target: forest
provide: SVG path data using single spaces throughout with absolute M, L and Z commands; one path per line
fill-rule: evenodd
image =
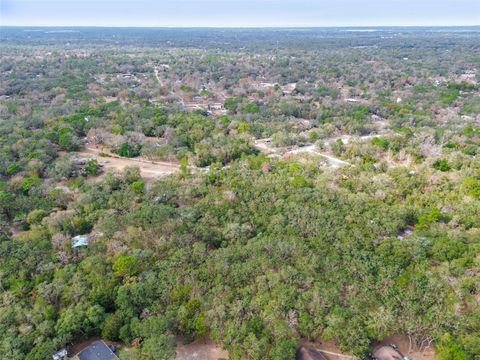
M 416 347 L 431 346 L 438 360 L 480 360 L 480 88 L 480 27 L 450 28 L 375 28 L 374 32 L 355 29 L 145 29 L 0 27 L 0 359 L 50 359 L 55 351 L 95 336 L 118 344 L 120 359 L 175 359 L 176 343 L 210 339 L 227 351 L 230 359 L 292 360 L 302 341 L 328 340 L 359 360 L 371 351 L 372 343 L 393 335 L 408 336 Z M 89 242 L 77 247 L 78 235 Z

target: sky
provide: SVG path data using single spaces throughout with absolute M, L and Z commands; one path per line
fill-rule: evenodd
M 182 27 L 312 27 L 335 26 L 403 26 L 480 25 L 480 0 L 0 0 L 0 26 L 99 26 Z

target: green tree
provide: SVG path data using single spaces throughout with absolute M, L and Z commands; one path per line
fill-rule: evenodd
M 145 183 L 141 180 L 136 180 L 138 181 L 134 181 L 130 186 L 135 193 L 138 194 L 142 194 L 144 190 L 145 186 Z
M 129 142 L 126 142 L 122 143 L 117 151 L 117 154 L 123 157 L 130 157 L 128 158 L 136 157 L 140 155 L 141 145 L 138 144 L 133 146 L 128 143 Z
M 97 175 L 100 167 L 96 159 L 89 159 L 86 164 L 85 169 L 86 173 L 88 174 Z
M 445 172 L 449 171 L 451 168 L 449 164 L 446 160 L 442 159 L 437 159 L 433 164 L 433 168 L 440 171 Z
M 58 144 L 60 148 L 61 149 L 67 151 L 73 151 L 77 149 L 78 149 L 78 143 L 76 138 L 73 133 L 72 129 L 68 127 L 65 127 L 58 130 Z
M 468 360 L 467 354 L 463 351 L 458 343 L 452 338 L 450 334 L 445 334 L 441 339 L 436 347 L 436 355 L 439 360 Z
M 122 319 L 119 315 L 115 314 L 110 314 L 105 320 L 105 321 L 102 328 L 102 337 L 108 340 L 115 341 L 119 339 L 120 328 L 122 327 L 123 323 Z
M 127 255 L 119 255 L 113 264 L 112 268 L 117 276 L 133 276 L 137 274 L 140 270 L 140 265 L 138 259 L 133 256 Z

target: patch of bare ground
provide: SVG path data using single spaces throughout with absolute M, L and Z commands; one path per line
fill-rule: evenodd
M 181 339 L 177 339 L 177 343 L 176 354 L 175 360 L 209 360 L 228 359 L 229 355 L 227 351 L 220 348 L 220 346 L 210 340 L 203 340 L 201 339 L 188 344 L 183 344 Z
M 111 153 L 107 153 L 98 148 L 92 147 L 86 147 L 81 151 L 76 153 L 79 155 L 85 157 L 95 158 L 104 169 L 113 169 L 121 171 L 128 166 L 137 166 L 140 168 L 141 176 L 147 180 L 152 180 L 161 177 L 169 175 L 175 172 L 179 169 L 179 164 L 174 162 L 152 161 L 141 158 L 123 158 Z M 107 156 L 100 156 L 105 154 Z
M 412 360 L 435 360 L 436 358 L 432 341 L 424 341 L 423 344 L 416 344 L 413 339 L 409 339 L 409 336 L 399 335 L 393 335 L 373 344 L 373 347 L 377 347 L 383 345 L 396 344 L 398 347 L 397 351 L 404 356 L 408 356 Z
M 390 344 L 394 344 L 398 346 L 398 352 L 403 356 L 407 356 L 412 360 L 436 360 L 433 344 L 434 343 L 426 341 L 421 344 L 417 344 L 412 340 L 410 341 L 408 336 L 400 335 L 395 335 L 386 338 L 381 341 L 372 343 L 372 350 L 381 346 L 389 346 Z M 340 350 L 339 346 L 332 341 L 319 340 L 314 342 L 310 342 L 306 340 L 301 340 L 300 345 L 305 347 L 314 349 L 320 352 L 329 360 L 350 360 L 357 359 L 353 355 Z
M 289 158 L 294 155 L 305 154 L 311 154 L 320 156 L 325 159 L 328 164 L 333 167 L 350 166 L 350 163 L 337 158 L 329 154 L 318 151 L 316 145 L 312 144 L 302 147 L 297 147 L 289 150 L 274 147 L 271 143 L 271 139 L 267 138 L 268 139 L 258 139 L 254 141 L 255 145 L 259 151 L 266 155 L 270 156 L 278 156 L 284 159 Z
M 352 360 L 356 358 L 351 354 L 346 353 L 341 351 L 339 347 L 332 341 L 320 340 L 312 342 L 305 340 L 301 340 L 300 345 L 309 348 L 314 349 L 318 351 L 328 360 Z

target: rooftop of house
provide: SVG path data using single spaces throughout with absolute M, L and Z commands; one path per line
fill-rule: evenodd
M 97 340 L 90 345 L 86 348 L 79 352 L 75 357 L 79 360 L 109 360 L 118 359 L 114 352 L 107 346 L 105 342 L 101 340 Z
M 88 244 L 88 236 L 86 235 L 78 235 L 72 238 L 72 248 L 76 248 L 82 246 L 87 246 Z
M 64 348 L 59 351 L 58 351 L 52 355 L 53 360 L 62 360 L 66 358 L 67 358 L 68 354 L 67 349 Z

